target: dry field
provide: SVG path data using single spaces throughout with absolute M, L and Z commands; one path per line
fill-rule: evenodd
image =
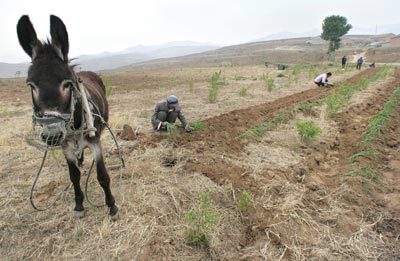
M 372 143 L 375 157 L 359 156 L 352 163 L 348 158 L 362 151 L 359 145 L 375 116 L 382 110 L 400 85 L 400 71 L 392 66 L 382 75 L 383 67 L 358 71 L 320 65 L 315 68 L 293 64 L 285 72 L 262 66 L 244 66 L 135 71 L 101 75 L 107 84 L 113 88 L 110 97 L 110 126 L 118 133 L 126 123 L 139 133 L 131 140 L 119 140 L 126 164 L 124 169 L 111 171 L 113 192 L 120 210 L 119 221 L 113 222 L 108 219 L 106 207 L 93 207 L 85 199 L 86 215 L 83 219 L 75 219 L 73 214 L 74 196 L 72 188 L 68 189 L 51 209 L 41 212 L 33 211 L 28 198 L 33 178 L 39 166 L 43 153 L 28 145 L 24 136 L 31 128 L 31 111 L 30 94 L 22 79 L 0 79 L 0 120 L 2 127 L 0 135 L 0 205 L 0 255 L 3 260 L 283 260 L 377 260 L 398 260 L 400 256 L 400 109 L 399 100 L 393 99 L 395 113 L 385 122 L 385 127 Z M 189 121 L 206 123 L 205 129 L 176 136 L 156 133 L 151 130 L 150 120 L 155 103 L 166 98 L 170 93 L 178 96 L 185 115 Z M 52 151 L 45 166 L 35 196 L 38 205 L 45 206 L 70 183 L 66 165 L 60 152 Z M 358 90 L 333 114 L 329 113 L 325 97 L 333 97 L 342 86 L 355 86 L 364 80 L 365 87 Z M 296 122 L 313 120 L 322 131 L 315 139 L 304 140 L 299 137 Z M 225 84 L 220 86 L 215 103 L 209 103 L 210 77 L 219 70 Z M 337 84 L 332 88 L 318 88 L 311 82 L 317 73 L 328 71 L 334 72 L 329 81 Z M 186 237 L 187 231 L 204 229 L 208 244 L 193 245 Z M 89 183 L 89 198 L 98 205 L 104 200 L 93 176 Z M 204 220 L 215 218 L 215 223 L 195 227 L 189 222 L 188 213 L 195 213 Z M 267 77 L 274 80 L 275 87 L 267 88 Z M 90 154 L 86 153 L 86 172 L 90 164 Z M 198 202 L 209 196 L 206 206 Z M 104 136 L 105 148 L 110 141 Z

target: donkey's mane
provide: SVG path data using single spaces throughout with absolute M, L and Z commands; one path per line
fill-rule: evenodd
M 36 58 L 37 58 L 41 57 L 41 59 L 54 59 L 54 57 L 57 57 L 58 60 L 62 61 L 61 57 L 58 54 L 59 52 L 57 47 L 52 43 L 50 39 L 48 39 L 44 41 L 38 41 L 36 47 L 35 45 Z

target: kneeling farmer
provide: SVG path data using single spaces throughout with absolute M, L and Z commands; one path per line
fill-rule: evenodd
M 321 86 L 328 86 L 328 78 L 333 74 L 330 72 L 326 73 L 320 75 L 314 79 L 314 83 L 320 87 Z
M 178 98 L 173 95 L 169 95 L 167 99 L 156 104 L 154 113 L 152 116 L 151 122 L 154 129 L 158 131 L 167 131 L 167 123 L 175 123 L 177 118 L 178 118 L 187 132 L 191 132 L 193 129 L 186 120 L 182 112 L 178 102 Z

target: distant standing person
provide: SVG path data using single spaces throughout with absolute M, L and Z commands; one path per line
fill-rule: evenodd
M 357 61 L 356 69 L 361 70 L 361 66 L 362 66 L 364 59 L 363 61 L 363 57 L 360 57 Z
M 343 56 L 342 59 L 341 63 L 342 61 L 342 68 L 345 68 L 347 61 L 347 60 L 346 56 Z
M 167 123 L 175 123 L 177 118 L 178 118 L 187 132 L 191 132 L 193 129 L 189 124 L 181 111 L 180 106 L 178 102 L 178 98 L 174 95 L 169 95 L 167 99 L 160 102 L 156 104 L 154 112 L 151 119 L 151 122 L 154 130 L 161 131 L 167 131 Z
M 324 73 L 315 78 L 314 81 L 315 84 L 320 87 L 323 86 L 327 86 L 328 84 L 328 78 L 333 74 L 330 72 L 326 72 L 328 73 Z

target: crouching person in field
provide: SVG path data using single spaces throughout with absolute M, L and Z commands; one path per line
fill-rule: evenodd
M 323 86 L 328 86 L 328 79 L 332 74 L 331 72 L 327 72 L 327 73 L 322 74 L 315 78 L 314 81 L 315 84 L 320 87 Z
M 166 98 L 167 99 L 156 104 L 154 113 L 152 116 L 151 122 L 154 130 L 161 131 L 167 131 L 167 123 L 175 123 L 177 118 L 178 118 L 187 132 L 191 132 L 193 129 L 189 124 L 181 111 L 180 105 L 179 105 L 177 96 L 171 95 Z

